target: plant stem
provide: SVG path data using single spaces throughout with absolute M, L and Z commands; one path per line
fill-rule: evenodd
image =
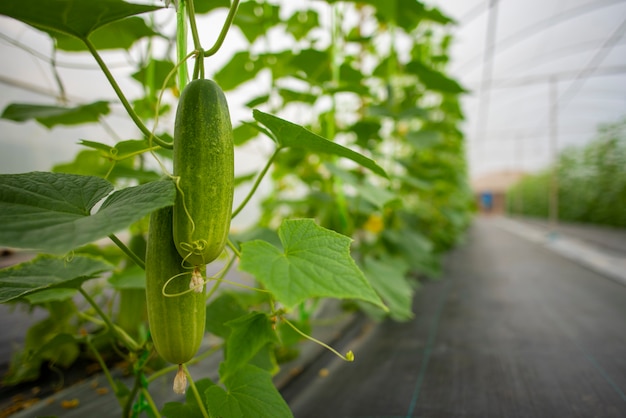
M 144 261 L 125 245 L 118 237 L 113 234 L 109 235 L 109 237 L 125 254 L 141 268 L 145 271 L 145 265 Z
M 203 401 L 196 387 L 193 379 L 188 370 L 187 366 L 184 363 L 182 366 L 186 375 L 188 379 L 189 385 L 195 397 L 199 408 L 204 418 L 210 418 Z
M 134 400 L 137 394 L 141 387 L 141 372 L 136 372 L 134 383 L 123 409 L 122 418 L 131 418 L 131 411 Z
M 117 335 L 117 336 L 130 350 L 135 351 L 139 350 L 139 345 L 125 332 L 114 324 L 113 324 L 111 320 L 102 310 L 91 296 L 81 287 L 79 287 L 78 290 L 87 301 L 90 304 L 103 320 L 109 329 Z
M 111 73 L 92 42 L 85 38 L 81 39 L 83 41 L 98 64 L 109 82 L 120 100 L 125 109 L 133 121 L 143 134 L 150 138 L 159 145 L 164 148 L 170 149 L 174 146 L 155 135 L 145 126 L 128 101 Z
M 187 83 L 187 77 L 188 77 L 186 61 L 187 37 L 187 28 L 185 12 L 186 10 L 185 5 L 189 0 L 180 0 L 181 3 L 177 9 L 177 21 L 176 44 L 178 61 L 179 65 L 178 70 L 178 87 L 181 92 Z M 189 1 L 193 4 L 193 0 Z
M 189 21 L 194 47 L 197 50 L 201 52 L 202 48 L 198 32 L 193 1 L 185 0 L 189 17 Z
M 240 0 L 233 0 L 230 10 L 225 22 L 219 35 L 214 45 L 208 50 L 204 52 L 204 57 L 208 57 L 214 55 L 219 49 L 222 45 L 225 39 L 229 29 L 235 17 Z
M 97 349 L 93 345 L 89 336 L 85 340 L 88 347 L 92 352 L 100 366 L 104 374 L 107 381 L 111 388 L 115 392 L 116 397 L 121 405 L 121 402 L 119 398 L 117 398 L 117 390 L 115 383 L 106 364 Z
M 246 197 L 238 207 L 233 213 L 231 219 L 238 215 L 246 205 L 256 191 L 260 184 L 262 180 L 268 171 L 278 154 L 282 149 L 281 147 L 277 147 L 271 156 L 268 160 L 265 166 L 258 176 L 252 188 Z
M 153 414 L 155 417 L 159 417 L 160 413 L 149 391 L 145 388 L 141 388 L 141 392 L 148 403 L 151 409 Z

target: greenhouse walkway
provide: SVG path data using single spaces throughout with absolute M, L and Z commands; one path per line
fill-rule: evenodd
M 352 349 L 357 357 L 354 363 L 346 363 L 330 355 L 323 355 L 282 391 L 297 418 L 364 418 L 549 417 L 626 417 L 626 254 L 615 244 L 609 250 L 563 235 L 563 231 L 550 232 L 542 225 L 497 218 L 478 218 L 470 230 L 466 242 L 448 256 L 443 277 L 422 287 L 416 296 L 414 305 L 415 319 L 407 323 L 386 322 L 377 326 L 363 320 L 337 347 L 342 351 Z M 611 237 L 623 245 L 626 239 L 625 231 L 615 231 Z

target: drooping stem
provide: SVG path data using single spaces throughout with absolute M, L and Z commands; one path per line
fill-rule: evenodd
M 116 385 L 110 372 L 107 366 L 102 357 L 91 341 L 90 337 L 88 335 L 86 339 L 85 339 L 87 347 L 91 350 L 93 354 L 101 368 L 109 385 L 114 392 L 116 392 Z M 116 395 L 117 398 L 117 392 Z M 118 400 L 119 402 L 119 397 Z
M 113 234 L 109 235 L 109 237 L 125 254 L 141 268 L 145 271 L 145 265 L 144 261 L 125 245 L 118 237 Z
M 231 219 L 238 215 L 243 209 L 257 190 L 262 180 L 267 173 L 278 154 L 282 149 L 281 147 L 277 147 L 271 156 L 268 160 L 265 166 L 259 174 L 252 188 L 246 197 L 232 214 Z
M 99 54 L 93 43 L 86 38 L 81 39 L 85 44 L 96 61 L 114 90 L 120 101 L 130 117 L 143 134 L 152 139 L 155 143 L 164 148 L 171 149 L 174 145 L 167 142 L 152 133 L 141 120 L 132 107 L 126 98 L 118 84 L 102 58 Z
M 221 31 L 214 45 L 208 50 L 204 51 L 204 57 L 208 57 L 213 55 L 219 50 L 223 43 L 235 17 L 238 7 L 240 0 L 233 0 L 227 17 L 225 21 Z

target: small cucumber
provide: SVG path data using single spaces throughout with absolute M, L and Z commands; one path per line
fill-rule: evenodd
M 178 104 L 175 123 L 173 154 L 173 171 L 178 180 L 178 190 L 176 203 L 174 207 L 174 241 L 179 253 L 184 259 L 186 265 L 196 266 L 208 264 L 219 256 L 222 252 L 229 233 L 234 189 L 234 161 L 233 132 L 228 107 L 224 93 L 216 83 L 210 80 L 201 79 L 190 82 L 183 90 Z
M 149 232 L 146 255 L 146 296 L 149 326 L 152 338 L 157 352 L 166 360 L 175 364 L 182 364 L 193 358 L 199 348 L 204 334 L 206 312 L 204 286 L 200 292 L 188 292 L 181 295 L 168 297 L 163 294 L 172 295 L 189 290 L 192 271 L 182 267 L 182 259 L 175 247 L 172 236 L 172 206 L 153 212 L 150 218 Z

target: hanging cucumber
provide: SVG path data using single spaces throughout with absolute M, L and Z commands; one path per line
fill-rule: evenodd
M 199 292 L 189 291 L 191 271 L 182 267 L 182 259 L 175 247 L 172 237 L 172 206 L 156 211 L 151 215 L 146 255 L 146 296 L 149 326 L 153 342 L 159 355 L 171 363 L 182 364 L 193 358 L 199 348 L 204 334 L 206 309 L 205 303 L 204 284 Z
M 210 263 L 222 253 L 229 232 L 233 199 L 234 181 L 234 161 L 233 132 L 228 107 L 224 93 L 216 83 L 210 80 L 200 79 L 189 83 L 182 91 L 176 114 L 173 153 L 174 175 L 178 180 L 177 200 L 174 206 L 174 241 L 179 253 L 183 258 L 186 266 L 198 266 Z

